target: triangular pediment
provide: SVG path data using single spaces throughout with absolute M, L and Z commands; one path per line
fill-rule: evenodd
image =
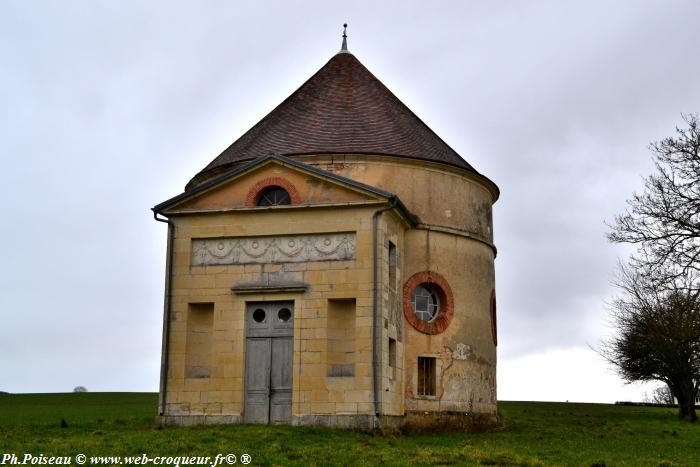
M 261 192 L 274 185 L 283 188 L 289 193 L 292 200 L 290 207 L 304 207 L 384 203 L 395 196 L 393 194 L 282 156 L 276 155 L 268 155 L 254 160 L 235 170 L 228 172 L 197 187 L 156 206 L 153 210 L 166 215 L 171 214 L 193 212 L 207 212 L 246 209 L 259 209 L 257 202 Z

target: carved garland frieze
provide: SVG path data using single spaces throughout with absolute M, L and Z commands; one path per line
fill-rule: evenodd
M 330 234 L 295 235 L 262 237 L 242 237 L 194 239 L 192 246 L 192 266 L 225 265 L 260 263 L 289 263 L 338 260 L 351 260 L 355 259 L 356 239 L 355 233 L 334 233 Z

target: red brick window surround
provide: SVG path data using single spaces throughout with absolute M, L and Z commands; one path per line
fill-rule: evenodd
M 281 177 L 267 177 L 255 183 L 248 192 L 246 196 L 245 205 L 247 207 L 257 207 L 261 195 L 267 190 L 274 187 L 278 187 L 284 189 L 289 195 L 291 200 L 291 204 L 298 204 L 300 201 L 300 197 L 296 188 L 291 182 Z
M 423 333 L 432 335 L 441 333 L 449 326 L 454 314 L 454 301 L 452 292 L 448 283 L 444 277 L 437 273 L 432 271 L 423 271 L 415 274 L 408 279 L 404 285 L 403 292 L 403 309 L 405 318 L 414 328 Z M 413 307 L 412 298 L 415 289 L 421 285 L 434 292 L 440 307 L 431 321 L 423 321 L 415 312 Z

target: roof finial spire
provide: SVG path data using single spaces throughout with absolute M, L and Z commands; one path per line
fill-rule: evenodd
M 343 37 L 341 49 L 340 53 L 341 52 L 348 52 L 347 43 L 347 32 L 346 34 L 347 27 L 347 23 L 345 23 L 343 24 L 343 28 L 344 28 L 342 37 Z

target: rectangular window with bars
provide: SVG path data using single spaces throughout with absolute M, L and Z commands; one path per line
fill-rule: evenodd
M 420 396 L 432 396 L 436 395 L 436 358 L 432 357 L 418 357 L 418 375 L 417 394 Z

